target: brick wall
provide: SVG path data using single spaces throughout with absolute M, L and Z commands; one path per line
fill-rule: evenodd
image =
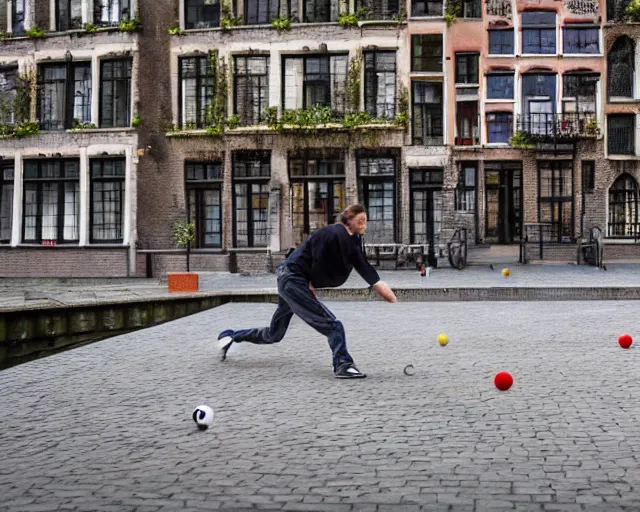
M 34 248 L 18 248 L 0 247 L 0 277 L 128 277 L 128 247 L 107 249 L 85 248 L 38 247 Z
M 187 272 L 186 254 L 180 253 L 176 253 L 164 254 L 160 253 L 151 255 L 153 273 L 153 277 L 163 277 L 170 272 Z M 192 253 L 190 259 L 190 271 L 194 272 L 203 271 L 211 272 L 216 271 L 228 271 L 229 267 L 229 254 L 212 253 L 208 254 L 202 253 Z M 147 257 L 143 254 L 139 253 L 140 259 Z

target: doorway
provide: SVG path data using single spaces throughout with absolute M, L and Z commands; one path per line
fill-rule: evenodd
M 513 163 L 487 162 L 485 166 L 485 243 L 511 244 L 519 242 L 522 236 L 522 163 Z

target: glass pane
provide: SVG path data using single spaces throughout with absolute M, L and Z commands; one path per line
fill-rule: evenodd
M 25 222 L 24 231 L 24 241 L 36 241 L 37 237 L 37 224 L 38 202 L 37 183 L 25 183 L 24 224 Z
M 328 183 L 326 182 L 308 182 L 308 198 L 309 220 L 309 231 L 312 233 L 328 224 L 329 208 L 328 200 L 329 202 Z
M 79 215 L 79 182 L 65 182 L 64 211 L 64 220 L 63 239 L 66 241 L 76 241 L 79 237 L 78 225 Z
M 203 206 L 205 230 L 205 246 L 212 247 L 217 247 L 221 246 L 221 214 L 220 191 L 219 189 L 215 189 L 211 190 L 203 190 Z
M 11 238 L 11 233 L 13 205 L 13 189 L 14 187 L 12 183 L 5 183 L 0 188 L 0 240 L 5 241 L 9 241 Z
M 292 217 L 294 242 L 295 246 L 301 245 L 306 237 L 305 234 L 305 216 L 304 212 L 305 200 L 305 184 L 299 182 L 293 183 L 292 196 Z
M 247 184 L 243 183 L 236 183 L 234 188 L 235 192 L 236 212 L 236 247 L 249 247 L 248 219 L 248 209 Z
M 251 188 L 252 194 L 252 215 L 253 247 L 266 247 L 268 244 L 268 212 L 269 190 L 268 184 L 252 184 Z
M 53 242 L 57 241 L 58 213 L 58 183 L 43 182 L 42 187 L 42 242 L 49 241 Z

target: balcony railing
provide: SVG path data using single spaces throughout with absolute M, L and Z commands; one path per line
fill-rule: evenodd
M 517 125 L 517 130 L 528 135 L 534 140 L 568 140 L 578 138 L 596 138 L 599 134 L 599 129 L 596 117 L 594 113 L 580 112 L 582 113 L 534 113 L 518 116 Z

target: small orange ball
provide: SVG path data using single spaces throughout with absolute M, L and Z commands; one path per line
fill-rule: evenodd
M 510 275 L 510 270 L 506 268 L 502 270 L 502 275 L 505 277 L 509 277 Z
M 629 349 L 632 344 L 632 337 L 627 334 L 623 334 L 619 337 L 618 342 L 621 347 L 625 349 Z

